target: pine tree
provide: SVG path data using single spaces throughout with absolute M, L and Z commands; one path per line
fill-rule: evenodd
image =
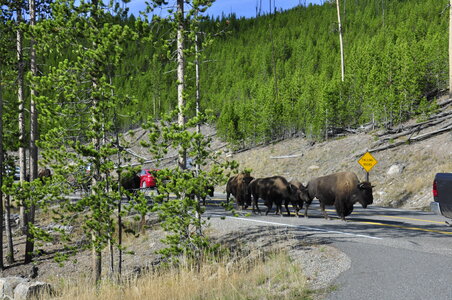
M 218 153 L 209 150 L 210 139 L 205 137 L 200 131 L 192 129 L 208 121 L 206 114 L 198 110 L 195 116 L 187 119 L 189 104 L 196 102 L 196 96 L 187 101 L 188 95 L 192 95 L 191 91 L 196 91 L 196 80 L 187 80 L 188 72 L 194 69 L 185 65 L 188 61 L 196 61 L 200 59 L 200 55 L 196 51 L 196 44 L 198 29 L 198 18 L 210 5 L 212 1 L 190 1 L 191 9 L 184 14 L 184 1 L 177 0 L 177 10 L 170 16 L 176 41 L 177 73 L 178 107 L 172 113 L 167 115 L 159 122 L 150 119 L 145 128 L 150 131 L 150 140 L 147 144 L 150 148 L 151 153 L 157 160 L 168 153 L 169 149 L 177 149 L 178 155 L 178 169 L 162 169 L 159 173 L 158 184 L 161 195 L 156 197 L 157 203 L 154 209 L 162 220 L 162 227 L 170 233 L 163 241 L 170 246 L 160 251 L 173 262 L 178 262 L 183 257 L 199 268 L 204 253 L 212 249 L 203 229 L 206 223 L 202 216 L 204 210 L 197 198 L 206 195 L 208 187 L 224 181 L 226 179 L 224 173 L 227 168 L 234 166 L 227 162 L 221 164 L 217 162 Z M 186 158 L 187 154 L 199 168 L 195 170 L 186 170 Z M 209 161 L 213 162 L 208 171 L 202 168 Z M 162 1 L 152 1 L 155 7 L 163 5 Z M 175 194 L 175 198 L 166 197 L 170 194 Z M 194 85 L 188 88 L 188 82 Z M 173 121 L 177 115 L 177 122 Z
M 61 59 L 57 66 L 50 68 L 48 74 L 35 79 L 35 85 L 39 90 L 40 121 L 49 128 L 43 135 L 40 143 L 44 161 L 50 165 L 60 179 L 75 173 L 75 182 L 91 182 L 91 193 L 85 195 L 76 204 L 69 201 L 62 202 L 59 213 L 63 222 L 71 217 L 80 216 L 83 222 L 83 228 L 86 234 L 91 237 L 89 245 L 92 250 L 93 266 L 93 278 L 96 283 L 101 279 L 102 251 L 109 244 L 118 245 L 114 236 L 115 224 L 114 211 L 120 206 L 121 196 L 118 189 L 112 189 L 115 184 L 111 171 L 116 167 L 115 160 L 122 148 L 117 139 L 110 134 L 117 129 L 119 117 L 117 107 L 123 107 L 129 98 L 119 96 L 115 91 L 115 86 L 111 84 L 112 66 L 118 65 L 124 54 L 124 44 L 136 39 L 136 33 L 126 25 L 117 24 L 112 16 L 106 12 L 102 2 L 94 1 L 89 3 L 77 4 L 65 1 L 58 1 L 54 6 L 53 18 L 39 23 L 36 30 L 40 39 L 37 44 L 41 52 L 56 51 Z M 85 167 L 91 165 L 91 171 L 87 178 Z M 56 31 L 52 28 L 61 29 Z

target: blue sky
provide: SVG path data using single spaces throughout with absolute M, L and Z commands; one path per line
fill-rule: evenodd
M 262 13 L 268 13 L 271 1 L 272 11 L 274 6 L 278 10 L 284 10 L 289 9 L 301 4 L 303 5 L 311 3 L 316 4 L 320 4 L 324 2 L 323 0 L 216 0 L 207 12 L 207 14 L 215 17 L 223 14 L 227 15 L 234 12 L 239 17 L 255 17 L 256 13 L 256 7 L 262 3 Z M 144 10 L 145 6 L 145 0 L 131 0 L 131 2 L 127 5 L 132 13 L 136 16 L 138 15 L 140 10 Z

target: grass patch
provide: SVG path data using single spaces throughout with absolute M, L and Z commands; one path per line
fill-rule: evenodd
M 299 265 L 293 262 L 287 253 L 279 251 L 265 255 L 254 255 L 252 259 L 248 258 L 241 259 L 226 257 L 219 259 L 206 261 L 199 272 L 192 268 L 188 267 L 171 268 L 164 271 L 149 273 L 139 278 L 130 279 L 126 283 L 119 285 L 109 282 L 103 282 L 97 291 L 90 281 L 85 278 L 75 282 L 60 282 L 62 291 L 58 299 L 77 299 L 81 300 L 96 299 L 126 299 L 130 300 L 139 299 L 241 299 L 312 299 L 314 292 L 308 288 L 306 279 L 303 275 Z

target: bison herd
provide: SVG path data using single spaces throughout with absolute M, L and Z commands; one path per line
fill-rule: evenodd
M 282 215 L 282 205 L 284 204 L 287 214 L 290 215 L 288 204 L 292 204 L 296 215 L 299 216 L 299 212 L 305 204 L 304 216 L 308 218 L 308 209 L 313 200 L 316 199 L 320 202 L 320 207 L 325 218 L 329 219 L 325 209 L 325 205 L 334 205 L 338 215 L 343 220 L 352 213 L 354 204 L 359 202 L 364 208 L 373 203 L 372 186 L 369 182 L 359 182 L 358 178 L 354 172 L 340 172 L 312 179 L 305 186 L 300 182 L 296 180 L 288 181 L 282 176 L 276 176 L 261 178 L 254 178 L 248 173 L 241 173 L 230 178 L 229 179 L 226 186 L 226 199 L 229 203 L 230 194 L 234 196 L 236 201 L 236 205 L 242 209 L 252 206 L 253 213 L 261 213 L 258 204 L 258 199 L 262 199 L 267 208 L 266 215 L 272 208 L 274 203 L 276 207 L 276 214 Z
M 325 210 L 325 206 L 330 205 L 334 205 L 338 216 L 343 220 L 352 213 L 354 204 L 359 202 L 365 209 L 368 205 L 373 203 L 372 185 L 368 181 L 360 182 L 356 174 L 352 172 L 340 172 L 324 176 L 311 179 L 305 186 L 297 180 L 291 180 L 290 182 L 285 178 L 281 176 L 276 176 L 260 178 L 254 178 L 248 173 L 244 172 L 230 177 L 226 185 L 226 201 L 229 202 L 231 195 L 235 198 L 237 208 L 245 209 L 251 206 L 253 213 L 262 214 L 258 204 L 258 200 L 262 199 L 267 209 L 265 213 L 267 215 L 274 205 L 276 208 L 276 214 L 283 215 L 282 206 L 284 205 L 286 213 L 290 216 L 289 203 L 294 208 L 296 216 L 299 216 L 299 211 L 305 207 L 304 216 L 308 218 L 308 209 L 314 199 L 319 201 L 321 210 L 325 218 L 329 219 L 328 215 Z M 124 176 L 121 181 L 123 188 L 127 190 L 132 191 L 140 188 L 139 182 L 140 178 L 135 173 L 135 176 Z M 213 196 L 214 186 L 208 185 L 202 198 L 192 193 L 189 196 L 194 198 L 195 196 L 205 204 L 205 199 L 206 195 Z

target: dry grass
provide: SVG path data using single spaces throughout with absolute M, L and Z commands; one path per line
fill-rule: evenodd
M 258 256 L 250 261 L 239 260 L 232 264 L 226 259 L 221 261 L 205 263 L 200 273 L 188 267 L 166 270 L 165 272 L 153 273 L 131 280 L 122 286 L 105 281 L 97 291 L 90 280 L 81 278 L 76 281 L 59 282 L 62 292 L 58 298 L 62 300 L 71 299 L 87 300 L 92 299 L 126 299 L 130 300 L 139 299 L 229 299 L 310 299 L 314 295 L 307 287 L 307 282 L 298 265 L 292 261 L 286 252 L 278 252 L 265 256 Z

